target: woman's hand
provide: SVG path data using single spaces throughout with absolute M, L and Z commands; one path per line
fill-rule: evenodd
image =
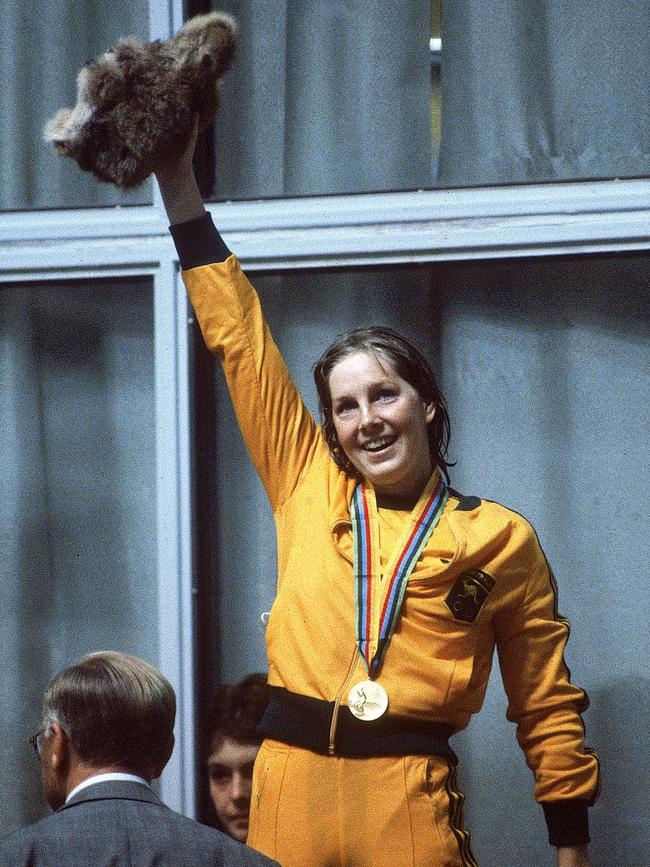
M 192 169 L 192 161 L 198 135 L 198 113 L 194 118 L 194 122 L 185 145 L 179 153 L 169 157 L 160 163 L 155 170 L 155 174 L 158 179 L 164 179 L 171 178 L 184 173 Z
M 557 848 L 557 863 L 558 867 L 590 867 L 590 862 L 587 845 L 580 846 L 560 847 Z
M 180 153 L 167 159 L 156 167 L 155 174 L 161 193 L 170 224 L 176 224 L 202 216 L 205 210 L 194 174 L 192 160 L 198 134 L 198 115 L 197 115 L 191 132 L 185 145 Z

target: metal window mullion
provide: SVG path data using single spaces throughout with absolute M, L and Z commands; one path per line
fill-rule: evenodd
M 154 279 L 154 313 L 156 404 L 157 521 L 158 533 L 159 667 L 173 684 L 177 695 L 176 747 L 161 779 L 161 794 L 167 805 L 189 816 L 195 816 L 194 658 L 191 529 L 191 488 L 189 396 L 189 352 L 187 334 L 187 303 L 185 290 L 177 275 L 174 260 L 164 261 Z

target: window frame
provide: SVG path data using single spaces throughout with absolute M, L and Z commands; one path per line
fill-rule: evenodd
M 650 248 L 650 179 L 633 179 L 382 193 L 207 204 L 226 241 L 249 270 L 346 267 L 434 262 L 439 261 L 635 251 Z
M 401 265 L 455 260 L 650 250 L 650 178 L 382 193 L 211 203 L 206 205 L 227 242 L 250 272 L 262 271 Z M 42 280 L 61 281 L 82 278 L 149 276 L 152 282 L 154 317 L 158 586 L 160 666 L 178 692 L 177 747 L 161 781 L 161 797 L 173 808 L 194 817 L 196 776 L 194 694 L 195 685 L 192 544 L 191 445 L 188 306 L 158 189 L 154 183 L 152 205 L 121 207 L 0 213 L 0 293 L 5 282 Z M 149 0 L 150 38 L 166 38 L 183 24 L 180 0 Z
M 141 240 L 134 225 L 134 235 L 121 237 L 94 235 L 89 237 L 66 235 L 69 214 L 52 214 L 47 217 L 53 236 L 15 243 L 16 225 L 7 214 L 0 215 L 0 300 L 4 285 L 44 280 L 61 283 L 81 279 L 90 281 L 108 278 L 146 277 L 150 278 L 153 305 L 155 438 L 157 598 L 151 602 L 158 607 L 158 665 L 173 684 L 177 694 L 176 748 L 161 780 L 161 793 L 167 804 L 192 816 L 195 810 L 194 763 L 194 686 L 192 594 L 191 507 L 188 317 L 186 294 L 179 276 L 172 245 L 162 235 Z

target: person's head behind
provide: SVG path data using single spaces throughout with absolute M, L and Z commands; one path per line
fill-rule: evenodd
M 221 828 L 232 837 L 245 843 L 248 832 L 248 820 L 250 805 L 253 765 L 262 739 L 256 730 L 268 702 L 269 690 L 265 676 L 256 673 L 246 677 L 238 684 L 222 686 L 215 695 L 207 718 L 205 750 L 209 781 L 210 796 Z
M 173 750 L 176 700 L 172 686 L 158 670 L 141 659 L 121 652 L 106 651 L 88 655 L 54 677 L 46 687 L 43 700 L 43 724 L 47 734 L 54 722 L 63 729 L 79 761 L 92 768 L 123 770 L 151 780 L 159 777 Z
M 435 407 L 433 418 L 427 426 L 428 447 L 432 466 L 437 465 L 448 481 L 448 468 L 451 464 L 445 459 L 450 436 L 450 425 L 446 404 L 429 363 L 419 350 L 393 330 L 382 326 L 367 326 L 349 331 L 331 344 L 314 365 L 313 373 L 319 399 L 322 426 L 334 462 L 352 477 L 358 476 L 359 472 L 341 447 L 333 416 L 332 399 L 329 382 L 332 371 L 340 362 L 357 353 L 371 353 L 390 365 L 394 372 L 417 392 L 423 403 Z

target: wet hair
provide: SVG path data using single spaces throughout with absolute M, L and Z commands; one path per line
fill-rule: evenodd
M 170 683 L 158 670 L 143 660 L 124 653 L 110 651 L 89 654 L 54 677 L 46 687 L 43 700 L 43 720 L 46 727 L 55 721 L 62 727 L 80 758 L 92 767 L 116 766 L 151 779 L 160 774 L 169 757 L 174 743 L 173 732 L 176 709 L 175 693 Z
M 448 468 L 454 464 L 445 460 L 450 437 L 450 423 L 445 401 L 429 363 L 420 351 L 392 329 L 380 326 L 367 326 L 352 330 L 344 334 L 328 347 L 312 368 L 318 394 L 322 427 L 332 457 L 336 464 L 352 477 L 360 476 L 341 447 L 336 432 L 333 419 L 329 377 L 334 367 L 343 359 L 359 351 L 370 351 L 384 356 L 390 363 L 397 374 L 414 388 L 425 403 L 435 405 L 435 416 L 428 426 L 429 450 L 433 466 L 437 465 L 449 483 Z
M 242 744 L 261 744 L 263 737 L 256 731 L 269 699 L 269 689 L 266 676 L 260 673 L 254 673 L 245 677 L 240 683 L 223 685 L 214 696 L 207 715 L 205 731 L 205 747 L 206 759 L 227 738 Z

